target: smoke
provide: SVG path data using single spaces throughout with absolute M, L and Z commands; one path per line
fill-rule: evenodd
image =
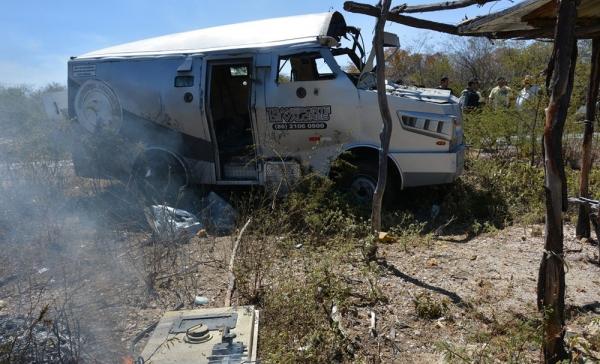
M 141 208 L 125 187 L 116 181 L 83 179 L 75 175 L 70 153 L 72 135 L 68 120 L 52 121 L 46 116 L 42 99 L 45 94 L 64 89 L 62 85 L 51 85 L 35 90 L 25 87 L 0 87 L 0 176 L 0 332 L 0 362 L 118 362 L 126 351 L 127 343 L 121 340 L 128 313 L 124 308 L 128 305 L 142 307 L 146 296 L 145 273 L 136 253 L 148 235 Z

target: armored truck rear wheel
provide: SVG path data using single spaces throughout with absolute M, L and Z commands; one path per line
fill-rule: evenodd
M 169 153 L 157 150 L 144 153 L 135 163 L 132 174 L 135 187 L 147 204 L 163 204 L 174 207 L 178 206 L 184 189 L 188 184 L 186 172 L 182 162 Z

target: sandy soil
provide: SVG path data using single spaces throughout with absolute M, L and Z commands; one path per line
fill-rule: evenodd
M 443 342 L 471 348 L 474 353 L 483 348 L 473 344 L 472 336 L 479 331 L 489 329 L 498 324 L 510 325 L 518 317 L 537 317 L 536 306 L 536 284 L 539 264 L 543 249 L 542 226 L 528 227 L 513 227 L 466 241 L 460 236 L 439 237 L 427 245 L 403 247 L 398 244 L 381 244 L 380 253 L 386 261 L 384 272 L 378 281 L 390 303 L 373 308 L 379 323 L 377 331 L 385 338 L 385 349 L 377 353 L 383 362 L 411 363 L 420 362 L 438 362 L 444 359 L 438 345 Z M 568 265 L 566 304 L 570 316 L 568 330 L 580 334 L 593 317 L 600 317 L 600 267 L 588 260 L 597 260 L 599 250 L 594 244 L 577 242 L 574 238 L 574 228 L 570 225 L 565 225 L 566 260 Z M 448 303 L 448 311 L 439 319 L 420 319 L 415 312 L 415 299 L 424 293 L 433 300 Z M 362 338 L 368 338 L 367 330 L 369 309 L 363 309 L 354 334 Z M 524 353 L 523 361 L 538 361 L 539 349 L 533 349 Z M 370 337 L 371 343 L 378 340 Z

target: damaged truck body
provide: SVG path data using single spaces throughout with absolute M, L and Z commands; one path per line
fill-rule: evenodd
M 350 151 L 358 169 L 347 186 L 358 196 L 370 198 L 376 183 L 379 136 L 382 125 L 377 100 L 373 67 L 366 61 L 359 29 L 347 25 L 339 12 L 263 20 L 203 29 L 153 38 L 103 49 L 72 58 L 68 67 L 68 85 L 69 113 L 79 138 L 72 153 L 79 176 L 131 178 L 148 186 L 166 191 L 188 185 L 279 185 L 283 180 L 292 181 L 308 171 L 329 175 L 333 161 Z M 450 183 L 462 173 L 464 150 L 460 108 L 449 91 L 400 86 L 388 83 L 388 98 L 395 124 L 390 145 L 389 162 L 394 180 L 387 189 Z

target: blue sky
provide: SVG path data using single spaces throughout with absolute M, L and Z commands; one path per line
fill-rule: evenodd
M 66 83 L 66 64 L 69 57 L 113 45 L 165 34 L 237 22 L 334 10 L 342 11 L 348 23 L 362 28 L 366 43 L 370 41 L 374 22 L 373 18 L 343 12 L 343 1 L 311 0 L 296 1 L 258 0 L 251 1 L 235 0 L 208 1 L 200 0 L 112 0 L 90 1 L 58 0 L 0 0 L 0 84 L 7 85 L 25 84 L 37 87 L 53 82 Z M 424 43 L 434 48 L 452 41 L 452 37 L 389 23 L 385 30 L 397 33 L 403 46 L 417 46 Z M 510 0 L 501 0 L 480 8 L 475 6 L 468 8 L 450 11 L 417 15 L 431 20 L 456 23 L 465 18 L 483 15 L 511 6 Z M 412 5 L 440 1 L 434 0 L 392 1 L 393 6 L 407 2 Z M 376 3 L 372 0 L 367 3 Z

